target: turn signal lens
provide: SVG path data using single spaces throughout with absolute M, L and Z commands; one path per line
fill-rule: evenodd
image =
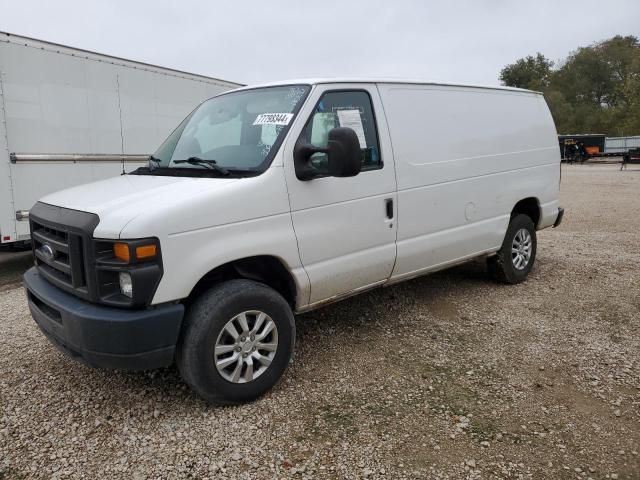
M 125 243 L 114 243 L 113 250 L 115 257 L 127 263 L 130 261 L 130 253 L 129 246 Z
M 155 257 L 157 253 L 157 248 L 155 244 L 151 244 L 149 245 L 145 245 L 136 247 L 136 259 L 143 259 L 148 258 Z

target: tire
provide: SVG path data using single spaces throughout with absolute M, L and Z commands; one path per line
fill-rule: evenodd
M 210 404 L 231 405 L 251 401 L 263 395 L 277 383 L 287 368 L 294 350 L 295 334 L 295 322 L 291 308 L 280 294 L 263 284 L 248 280 L 231 280 L 215 286 L 205 292 L 188 308 L 176 355 L 177 366 L 184 381 L 200 396 Z M 259 338 L 268 329 L 269 319 L 275 325 L 263 339 Z M 242 335 L 242 317 L 248 335 Z M 232 334 L 233 328 L 238 336 L 236 341 Z M 251 330 L 256 327 L 255 335 L 251 336 Z M 227 323 L 232 323 L 232 328 L 227 329 Z M 238 367 L 241 373 L 236 374 Z
M 533 222 L 529 216 L 523 214 L 519 214 L 511 219 L 501 247 L 495 256 L 489 257 L 487 261 L 489 272 L 494 279 L 500 282 L 510 284 L 516 284 L 522 282 L 526 279 L 534 264 L 537 250 L 537 244 L 536 231 Z M 530 240 L 527 260 L 526 257 L 526 248 L 523 247 L 519 258 L 517 253 L 512 253 L 512 248 L 517 235 L 520 240 L 527 239 L 521 231 L 525 231 L 528 235 Z M 527 241 L 517 243 L 527 245 Z M 526 264 L 522 259 L 526 259 Z

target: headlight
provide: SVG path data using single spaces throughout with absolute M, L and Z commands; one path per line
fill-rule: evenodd
M 126 272 L 119 272 L 119 278 L 120 292 L 129 298 L 133 298 L 133 288 L 132 281 L 130 273 Z
M 143 307 L 150 304 L 163 274 L 163 270 L 160 243 L 157 238 L 145 238 L 141 239 L 121 240 L 95 239 L 94 243 L 96 276 L 98 299 L 103 304 L 122 307 Z

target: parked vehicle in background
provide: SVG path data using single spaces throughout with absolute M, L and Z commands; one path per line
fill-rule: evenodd
M 21 242 L 29 239 L 28 212 L 37 199 L 49 193 L 76 185 L 119 175 L 123 170 L 130 171 L 145 163 L 148 156 L 171 131 L 180 120 L 204 100 L 229 89 L 236 88 L 239 84 L 201 76 L 0 32 L 0 244 Z
M 622 155 L 628 152 L 632 149 L 636 149 L 640 148 L 640 136 L 629 136 L 625 137 L 607 137 L 605 140 L 605 153 L 610 154 L 615 154 Z
M 591 156 L 597 156 L 605 151 L 605 134 L 568 134 L 566 135 L 558 135 L 558 139 L 562 161 L 563 160 L 570 162 L 584 162 Z
M 536 261 L 536 231 L 560 224 L 564 210 L 559 207 L 560 161 L 555 126 L 542 94 L 523 90 L 393 81 L 335 80 L 286 82 L 238 89 L 207 100 L 186 118 L 153 155 L 149 163 L 130 174 L 48 195 L 34 206 L 30 218 L 36 264 L 24 277 L 32 316 L 50 340 L 68 354 L 93 366 L 144 369 L 166 366 L 175 361 L 185 381 L 208 402 L 232 404 L 254 399 L 269 390 L 285 371 L 294 350 L 295 330 L 294 313 L 307 311 L 375 287 L 392 284 L 479 257 L 486 257 L 490 273 L 502 283 L 524 282 Z
M 617 158 L 622 157 L 622 164 L 627 163 L 631 153 L 640 147 L 640 136 L 624 137 L 606 137 L 602 134 L 578 134 L 576 135 L 560 135 L 558 136 L 562 161 L 570 163 L 578 162 L 583 163 L 588 160 L 595 158 Z
M 621 170 L 625 169 L 628 164 L 636 164 L 640 163 L 640 148 L 630 148 L 627 153 L 624 154 L 621 166 Z

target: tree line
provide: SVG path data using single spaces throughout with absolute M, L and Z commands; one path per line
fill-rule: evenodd
M 623 136 L 640 135 L 640 42 L 636 36 L 616 36 L 610 39 L 577 49 L 557 64 L 540 53 L 520 59 L 504 67 L 500 73 L 500 80 L 504 85 L 534 90 L 543 92 L 560 134 L 591 133 L 603 133 L 609 136 Z

